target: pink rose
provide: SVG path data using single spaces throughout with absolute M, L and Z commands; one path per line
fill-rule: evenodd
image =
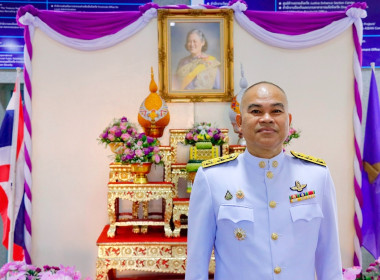
M 154 157 L 154 161 L 155 163 L 159 163 L 161 160 L 160 156 L 157 154 L 155 154 Z
M 108 134 L 107 138 L 111 141 L 114 141 L 115 140 L 115 136 L 112 134 Z
M 140 149 L 139 149 L 135 151 L 135 154 L 139 157 L 143 156 L 143 151 Z
M 124 141 L 129 140 L 127 139 L 131 138 L 131 135 L 127 133 L 125 133 L 121 135 L 121 139 Z
M 143 144 L 143 143 L 140 139 L 137 143 L 137 146 L 142 146 Z
M 192 140 L 193 136 L 191 132 L 190 132 L 186 134 L 186 138 L 190 140 Z
M 128 128 L 123 124 L 125 123 L 121 123 L 120 126 L 121 131 L 122 130 L 126 130 Z
M 159 148 L 158 146 L 154 146 L 153 151 L 154 153 L 158 153 L 160 149 Z
M 109 129 L 109 132 L 113 134 L 115 134 L 115 133 L 119 128 L 117 126 L 113 126 L 113 127 Z
M 344 270 L 343 277 L 346 280 L 355 280 L 357 275 L 361 273 L 361 267 L 357 266 L 353 266 L 355 267 L 348 268 Z

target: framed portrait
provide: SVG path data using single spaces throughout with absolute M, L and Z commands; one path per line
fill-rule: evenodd
M 233 84 L 233 11 L 229 9 L 200 10 L 184 9 L 177 10 L 171 9 L 160 9 L 158 13 L 158 29 L 159 83 L 159 90 L 163 98 L 169 102 L 213 102 L 230 101 L 234 95 Z

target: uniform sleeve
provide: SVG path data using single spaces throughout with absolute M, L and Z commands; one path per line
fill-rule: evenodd
M 214 243 L 215 237 L 216 225 L 212 199 L 208 181 L 202 168 L 199 168 L 195 179 L 191 194 L 188 219 L 188 230 L 187 253 L 187 262 L 185 280 L 208 280 L 209 263 Z
M 318 280 L 339 280 L 343 279 L 339 240 L 338 231 L 336 197 L 335 188 L 329 171 L 327 168 L 325 182 L 322 205 L 323 218 L 321 222 L 316 253 L 316 271 Z

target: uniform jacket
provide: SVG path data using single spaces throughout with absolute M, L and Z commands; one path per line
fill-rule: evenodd
M 214 276 L 216 280 L 315 280 L 315 272 L 319 280 L 341 280 L 342 276 L 340 251 L 339 247 L 335 190 L 328 167 L 323 166 L 281 153 L 272 159 L 265 159 L 254 157 L 247 150 L 234 160 L 198 170 L 193 187 L 190 200 L 186 280 L 203 280 L 208 279 L 209 260 L 214 247 L 216 267 Z M 315 191 L 315 197 L 291 203 L 289 195 Z M 306 185 L 300 193 L 289 188 L 296 186 L 296 181 L 302 186 Z

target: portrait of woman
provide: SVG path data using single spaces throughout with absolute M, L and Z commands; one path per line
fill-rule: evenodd
M 206 53 L 208 46 L 208 42 L 204 33 L 199 29 L 192 29 L 187 33 L 186 40 L 184 47 L 188 51 L 189 55 L 181 59 L 179 62 L 175 72 L 175 77 L 173 83 L 173 90 L 201 90 L 220 89 L 220 61 L 215 57 Z
M 209 102 L 230 101 L 233 96 L 233 60 L 231 56 L 233 52 L 232 43 L 232 25 L 233 11 L 221 10 L 216 9 L 203 13 L 197 13 L 194 15 L 187 11 L 185 13 L 175 10 L 168 12 L 159 12 L 158 21 L 159 49 L 158 47 L 159 63 L 160 92 L 164 99 L 170 102 Z

